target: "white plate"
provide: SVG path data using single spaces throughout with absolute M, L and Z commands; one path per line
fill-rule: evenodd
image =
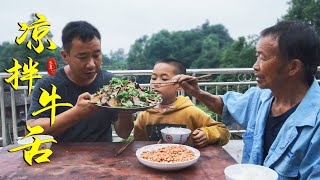
M 184 145 L 172 144 L 154 144 L 152 145 L 148 145 L 140 148 L 136 151 L 136 155 L 139 161 L 143 164 L 147 166 L 155 169 L 164 170 L 176 170 L 185 168 L 195 163 L 199 159 L 200 155 L 200 151 L 192 147 Z M 146 160 L 140 157 L 141 154 L 145 151 L 150 151 L 165 147 L 167 147 L 168 146 L 183 146 L 195 153 L 195 158 L 191 160 L 182 162 L 172 163 L 166 163 L 154 162 Z
M 129 108 L 123 107 L 107 106 L 95 104 L 95 105 L 100 107 L 114 110 L 125 111 L 143 111 L 147 109 L 155 107 L 156 105 L 147 106 L 141 107 L 133 107 Z

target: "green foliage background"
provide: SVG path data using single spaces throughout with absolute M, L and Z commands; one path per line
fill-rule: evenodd
M 183 61 L 188 68 L 229 68 L 252 67 L 255 60 L 255 51 L 254 49 L 258 36 L 254 35 L 247 37 L 240 37 L 235 40 L 231 38 L 226 28 L 221 24 L 211 25 L 208 20 L 194 29 L 172 32 L 164 29 L 154 34 L 149 37 L 145 35 L 137 39 L 130 48 L 127 55 L 122 48 L 103 55 L 103 69 L 109 70 L 146 69 L 152 69 L 154 63 L 158 60 L 165 58 L 175 58 Z M 63 66 L 63 62 L 60 54 L 61 46 L 53 51 L 46 50 L 39 55 L 28 49 L 24 46 L 29 38 L 21 45 L 9 42 L 3 42 L 0 46 L 0 71 L 12 67 L 12 58 L 17 59 L 21 64 L 27 61 L 28 56 L 40 64 L 38 68 L 41 71 L 46 71 L 46 60 L 52 57 L 56 60 L 59 67 Z M 279 17 L 279 20 L 283 19 L 288 20 L 303 20 L 313 25 L 318 32 L 320 32 L 320 0 L 292 0 L 288 2 L 289 6 L 287 13 L 283 17 Z M 35 15 L 31 13 L 29 24 L 36 20 Z M 46 38 L 52 38 L 53 35 L 49 33 L 43 41 L 45 43 Z M 223 80 L 228 78 L 218 77 Z
M 192 29 L 172 32 L 164 29 L 150 36 L 145 35 L 137 39 L 130 48 L 127 54 L 123 49 L 112 51 L 108 54 L 103 54 L 103 69 L 108 70 L 128 70 L 151 69 L 156 61 L 165 58 L 175 58 L 183 61 L 187 68 L 251 68 L 255 61 L 255 45 L 259 35 L 253 35 L 246 37 L 240 37 L 237 39 L 232 39 L 223 24 L 218 24 L 212 25 L 207 21 L 202 24 Z M 27 62 L 27 57 L 31 57 L 35 61 L 39 62 L 38 71 L 46 71 L 46 63 L 48 59 L 52 57 L 57 61 L 58 67 L 63 67 L 63 61 L 60 55 L 61 47 L 53 51 L 45 50 L 39 55 L 26 48 L 26 41 L 31 40 L 30 35 L 23 44 L 19 45 L 8 42 L 3 42 L 0 46 L 0 72 L 12 67 L 12 59 L 15 58 L 22 64 Z M 287 12 L 283 17 L 279 17 L 279 20 L 283 19 L 288 20 L 303 20 L 313 25 L 319 34 L 320 32 L 320 0 L 292 0 L 288 2 L 290 7 Z M 212 78 L 212 81 L 237 81 L 238 77 L 235 75 L 219 75 Z M 150 77 L 145 76 L 136 80 L 140 83 L 148 83 Z M 226 89 L 208 89 L 208 91 L 214 94 L 217 90 L 220 94 Z M 33 13 L 30 17 L 31 19 L 28 24 L 35 21 L 35 17 Z M 53 35 L 49 33 L 43 41 L 45 43 L 47 38 L 52 38 Z M 206 110 L 205 107 L 200 107 L 210 114 L 211 112 Z

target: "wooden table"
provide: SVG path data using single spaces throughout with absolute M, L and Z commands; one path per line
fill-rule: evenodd
M 0 150 L 0 179 L 55 179 L 59 180 L 64 179 L 96 179 L 100 178 L 105 179 L 225 179 L 224 174 L 225 167 L 237 163 L 221 146 L 213 145 L 203 148 L 199 148 L 201 155 L 198 161 L 191 166 L 181 170 L 168 172 L 149 168 L 139 162 L 135 155 L 136 150 L 141 147 L 150 144 L 155 144 L 155 142 L 145 141 L 138 141 L 132 143 L 124 152 L 116 157 L 114 157 L 115 152 L 125 144 L 123 143 L 63 143 L 53 144 L 52 149 L 53 153 L 49 158 L 52 162 L 37 164 L 35 161 L 31 167 L 24 160 L 22 151 L 10 153 L 7 150 L 17 146 L 18 145 L 10 145 Z

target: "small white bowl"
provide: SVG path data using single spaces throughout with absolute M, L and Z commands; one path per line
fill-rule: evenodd
M 267 167 L 262 166 L 258 165 L 250 164 L 234 164 L 236 165 L 232 165 L 225 168 L 224 172 L 226 179 L 227 180 L 277 180 L 278 178 L 278 174 L 273 170 Z
M 165 142 L 170 143 L 182 144 L 186 142 L 191 132 L 191 130 L 186 128 L 176 127 L 169 127 L 161 130 L 162 137 Z
M 36 137 L 40 139 L 41 140 L 54 139 L 53 136 L 47 135 L 35 135 L 31 136 L 28 137 L 24 138 L 23 138 L 17 141 L 17 142 L 19 145 L 23 145 L 30 144 L 34 142 L 34 138 L 32 137 Z M 50 149 L 52 145 L 52 142 L 48 142 L 46 143 L 42 143 L 39 148 L 39 150 L 48 149 Z

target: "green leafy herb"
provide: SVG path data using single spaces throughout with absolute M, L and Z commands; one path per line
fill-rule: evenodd
M 109 85 L 103 86 L 97 93 L 93 94 L 91 98 L 91 102 L 101 105 L 119 107 L 131 108 L 140 107 L 153 106 L 161 101 L 161 97 L 153 90 L 149 88 L 144 88 L 140 87 L 138 83 L 114 77 L 110 81 Z

